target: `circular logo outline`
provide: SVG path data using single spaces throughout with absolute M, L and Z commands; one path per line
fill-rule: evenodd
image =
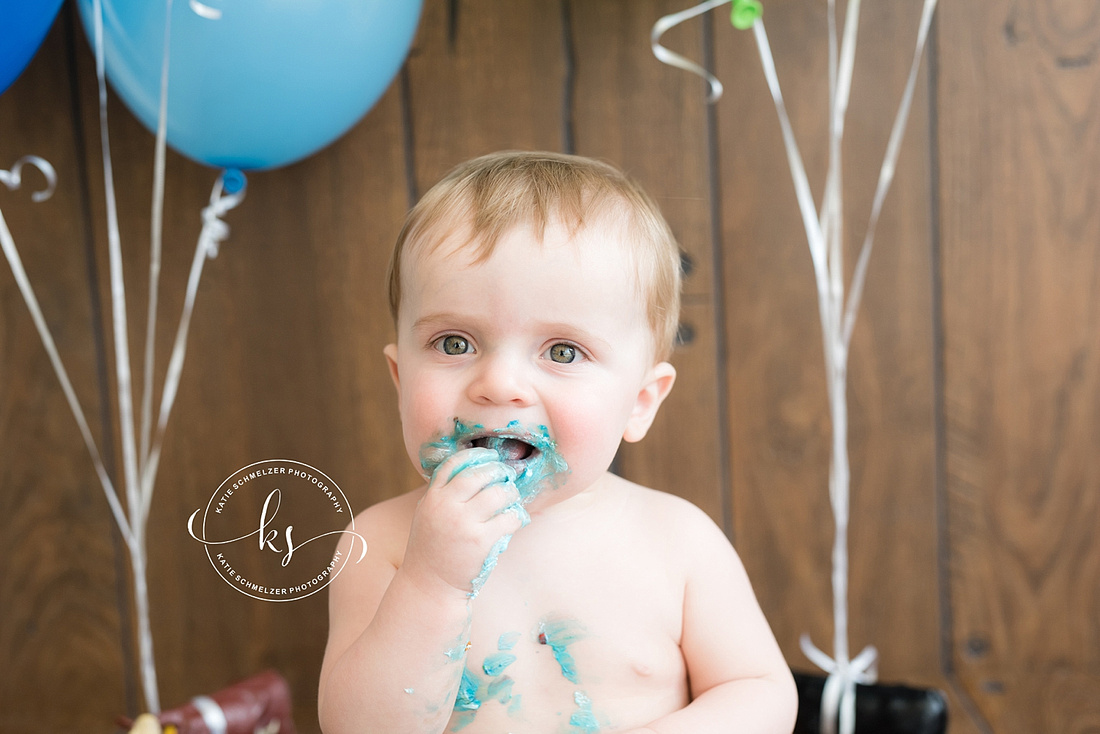
M 327 587 L 344 569 L 351 557 L 356 538 L 364 544 L 357 563 L 365 556 L 367 548 L 365 539 L 355 531 L 355 516 L 346 496 L 336 482 L 324 472 L 304 462 L 291 459 L 274 458 L 256 461 L 237 470 L 226 477 L 211 496 L 203 512 L 201 531 L 201 538 L 196 536 L 191 531 L 191 525 L 198 510 L 192 514 L 188 524 L 189 533 L 203 544 L 208 560 L 219 577 L 228 585 L 236 591 L 259 601 L 279 603 L 295 601 L 307 598 Z M 255 467 L 269 464 L 289 464 L 308 469 L 328 482 L 328 486 L 338 494 L 351 519 L 349 524 L 344 528 L 327 532 L 306 541 L 307 543 L 325 535 L 350 533 L 353 537 L 349 552 L 336 568 L 326 567 L 326 571 L 330 571 L 328 579 L 316 588 L 300 596 L 287 595 L 283 598 L 269 598 L 252 594 L 243 584 L 234 584 L 221 570 L 211 554 L 211 545 L 216 545 L 227 541 L 208 541 L 206 537 L 206 522 L 212 506 L 229 482 L 240 475 Z

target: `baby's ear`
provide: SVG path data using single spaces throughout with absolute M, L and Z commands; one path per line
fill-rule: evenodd
M 399 376 L 397 360 L 397 345 L 392 343 L 385 346 L 383 352 L 386 358 L 390 374 L 396 388 L 400 390 Z
M 666 362 L 660 362 L 652 368 L 636 399 L 634 409 L 628 421 L 622 438 L 628 442 L 636 442 L 641 440 L 647 433 L 655 417 L 659 407 L 672 388 L 676 375 L 674 367 Z

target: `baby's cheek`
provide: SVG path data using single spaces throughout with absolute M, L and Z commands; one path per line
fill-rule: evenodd
M 407 385 L 400 404 L 400 409 L 404 440 L 413 462 L 418 463 L 417 457 L 422 444 L 445 432 L 452 423 L 454 416 L 450 408 L 451 403 L 442 392 L 430 384 L 422 385 L 413 384 Z
M 600 403 L 591 401 L 577 403 L 570 410 L 561 412 L 559 420 L 554 421 L 554 437 L 565 459 L 574 471 L 595 465 L 602 471 L 603 465 L 611 462 L 617 449 L 621 430 L 617 435 L 614 418 L 598 407 Z

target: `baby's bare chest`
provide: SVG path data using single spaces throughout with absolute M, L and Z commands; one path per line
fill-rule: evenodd
M 463 682 L 451 727 L 468 733 L 573 732 L 610 732 L 644 723 L 687 704 L 686 672 L 679 645 L 682 586 L 659 557 L 649 558 L 644 551 L 618 552 L 608 543 L 593 542 L 587 547 L 541 547 L 530 543 L 508 551 L 472 606 L 473 620 Z

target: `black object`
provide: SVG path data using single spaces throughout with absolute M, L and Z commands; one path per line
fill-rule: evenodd
M 855 734 L 945 734 L 947 727 L 947 706 L 944 694 L 936 689 L 922 689 L 899 685 L 869 685 L 857 684 L 855 704 Z M 798 691 L 799 709 L 793 734 L 819 734 L 821 699 L 826 679 L 824 676 L 794 672 L 794 677 Z

